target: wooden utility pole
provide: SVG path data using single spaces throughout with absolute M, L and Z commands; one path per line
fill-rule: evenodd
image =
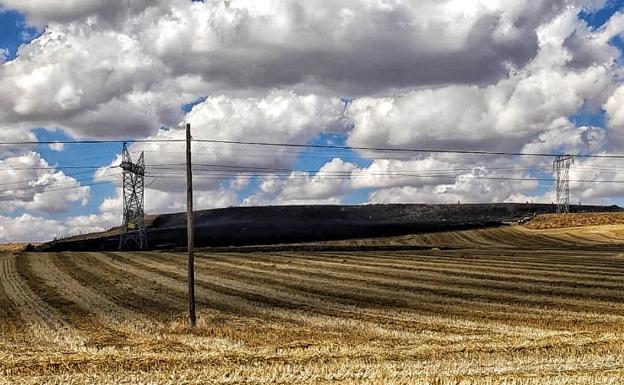
M 189 322 L 193 328 L 196 324 L 195 297 L 195 286 L 194 282 L 195 278 L 194 269 L 194 230 L 193 207 L 193 193 L 192 170 L 191 141 L 192 143 L 191 130 L 191 125 L 186 123 L 186 155 L 187 177 L 187 235 L 188 241 L 187 245 L 188 251 L 188 293 L 189 315 Z

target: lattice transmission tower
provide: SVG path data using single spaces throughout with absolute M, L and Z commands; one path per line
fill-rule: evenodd
M 553 169 L 556 173 L 556 189 L 557 209 L 557 213 L 569 213 L 569 171 L 572 164 L 574 164 L 574 156 L 568 155 L 558 155 L 553 162 Z
M 142 152 L 137 162 L 133 162 L 125 142 L 123 146 L 121 169 L 123 170 L 123 221 L 119 244 L 119 249 L 121 249 L 130 241 L 134 242 L 139 249 L 143 249 L 147 247 L 147 240 L 145 228 L 144 193 L 144 182 L 145 170 L 144 153 Z
M 341 97 L 340 99 L 343 104 L 343 108 L 339 115 L 339 120 L 344 124 L 344 128 L 348 130 L 352 130 L 354 128 L 355 124 L 351 118 L 349 117 L 348 110 L 350 106 L 354 102 L 355 98 L 351 97 Z

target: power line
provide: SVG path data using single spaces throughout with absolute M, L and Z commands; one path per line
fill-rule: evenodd
M 356 171 L 351 172 L 347 171 L 342 172 L 338 171 L 333 172 L 329 171 L 310 171 L 296 170 L 291 173 L 287 171 L 278 171 L 274 172 L 268 171 L 252 171 L 252 172 L 221 170 L 193 170 L 200 175 L 225 176 L 250 176 L 250 177 L 267 175 L 284 176 L 306 174 L 305 177 L 345 176 L 370 177 L 403 176 L 408 177 L 412 176 L 416 177 L 421 176 L 431 176 L 458 175 L 472 175 L 460 170 L 452 170 L 433 172 L 419 172 L 415 171 L 405 172 L 378 172 Z M 151 175 L 175 175 L 182 174 L 181 170 L 177 169 L 163 170 Z M 503 171 L 499 171 L 491 174 L 499 174 Z M 511 169 L 508 171 L 519 171 Z
M 479 180 L 510 181 L 531 182 L 529 181 L 542 182 L 553 182 L 557 180 L 553 178 L 505 177 L 489 177 L 461 174 L 456 175 L 389 175 L 388 178 L 395 179 L 430 178 L 454 180 L 462 176 L 470 177 L 468 179 Z M 49 189 L 42 191 L 35 191 L 27 192 L 26 189 L 17 189 L 21 192 L 17 194 L 12 194 L 0 195 L 0 200 L 9 200 L 34 194 L 43 194 L 58 191 L 64 191 L 113 183 L 112 181 L 103 181 L 62 188 Z M 213 175 L 209 176 L 203 175 L 198 175 L 197 178 L 204 179 L 233 179 L 237 178 L 248 179 L 253 179 L 259 177 L 256 175 L 246 175 L 239 176 L 235 174 L 231 174 L 226 176 L 220 175 Z M 326 176 L 317 176 L 316 179 L 327 180 L 351 180 L 358 177 L 364 177 L 369 175 L 330 175 Z M 582 183 L 607 183 L 624 184 L 624 180 L 592 180 L 574 179 L 569 182 Z M 147 176 L 159 179 L 184 179 L 184 176 L 146 175 Z M 292 176 L 287 179 L 304 180 L 311 179 L 311 176 Z M 266 175 L 265 178 L 272 179 L 282 179 L 284 176 L 274 175 Z M 55 185 L 50 183 L 49 185 L 35 186 L 29 189 L 35 189 Z M 0 190 L 0 193 L 5 193 L 16 190 Z M 76 180 L 70 183 L 82 182 L 85 180 Z
M 5 168 L 0 165 L 0 171 L 28 171 L 47 170 L 51 170 L 62 171 L 65 169 L 88 169 L 93 170 L 119 168 L 119 165 L 114 166 L 96 165 L 58 165 L 54 166 L 34 167 L 15 167 Z M 178 165 L 178 163 L 157 163 L 150 165 L 145 166 L 147 167 L 172 166 Z
M 305 144 L 278 143 L 242 141 L 203 139 L 194 139 L 195 142 L 204 143 L 232 144 L 235 145 L 249 145 L 275 147 L 310 148 L 325 149 L 356 150 L 362 151 L 385 152 L 425 153 L 444 153 L 457 154 L 480 155 L 517 156 L 548 157 L 554 157 L 561 154 L 537 153 L 513 152 L 485 151 L 473 150 L 425 149 L 412 149 L 402 148 L 380 147 L 347 146 L 329 145 Z M 624 155 L 605 155 L 575 154 L 574 157 L 589 158 L 609 158 L 624 159 Z
M 243 165 L 196 164 L 193 169 L 197 172 L 213 174 L 257 175 L 272 174 L 279 174 L 295 172 L 307 173 L 317 175 L 352 175 L 375 176 L 400 175 L 421 175 L 429 173 L 444 173 L 473 172 L 480 171 L 488 173 L 546 171 L 550 171 L 550 167 L 542 166 L 508 167 L 493 167 L 477 166 L 466 168 L 448 168 L 440 169 L 381 171 L 372 171 L 369 169 L 357 169 L 350 171 L 327 171 L 319 169 L 302 169 L 274 167 L 263 167 Z M 149 169 L 156 170 L 161 174 L 182 172 L 183 168 L 170 167 L 166 166 L 156 166 Z M 583 172 L 589 172 L 594 170 L 589 168 L 585 170 L 577 170 Z M 172 164 L 172 166 L 183 166 L 183 164 Z
M 49 141 L 24 141 L 4 142 L 0 142 L 0 145 L 12 145 L 16 146 L 27 145 L 39 145 L 62 144 L 72 145 L 93 144 L 112 144 L 135 143 L 161 143 L 184 142 L 184 140 L 172 139 L 132 139 L 122 140 L 113 139 L 109 140 L 71 140 Z
M 52 186 L 68 186 L 68 185 L 72 188 L 80 188 L 86 185 L 79 185 L 75 186 L 75 183 L 91 182 L 94 178 L 83 178 L 81 179 L 74 179 L 66 181 L 60 182 L 56 181 L 51 181 L 48 183 L 39 185 L 35 185 L 27 187 L 18 187 L 7 189 L 0 190 L 0 194 L 1 193 L 17 192 L 17 194 L 6 194 L 12 196 L 23 195 L 38 194 L 45 193 L 48 191 L 56 191 L 54 190 L 48 190 L 36 191 Z M 112 181 L 102 181 L 101 184 L 108 183 L 115 183 Z M 114 175 L 119 177 L 121 175 Z M 34 179 L 32 182 L 36 182 Z
M 482 174 L 484 173 L 494 174 L 504 172 L 548 171 L 544 166 L 525 166 L 524 168 L 510 167 L 490 168 L 482 166 L 467 168 L 433 169 L 425 170 L 376 172 L 363 169 L 357 169 L 353 171 L 339 171 L 305 170 L 290 168 L 213 164 L 199 163 L 194 165 L 200 179 L 230 179 L 234 178 L 251 179 L 257 178 L 284 179 L 346 180 L 350 179 L 379 177 L 385 179 L 429 178 L 446 179 L 456 179 L 463 176 L 470 179 L 481 180 L 553 182 L 557 180 L 552 178 L 528 177 L 489 176 Z M 476 151 L 468 150 L 441 150 L 374 147 L 357 147 L 328 145 L 279 143 L 198 139 L 194 142 L 204 143 L 295 148 L 329 149 L 336 150 L 356 150 L 381 152 L 473 154 L 477 155 L 554 157 L 554 154 L 538 153 Z M 131 143 L 161 143 L 184 142 L 184 140 L 168 139 L 123 140 L 54 141 L 30 142 L 0 142 L 0 145 L 39 144 L 61 143 L 68 144 Z M 21 195 L 40 194 L 55 191 L 68 190 L 111 183 L 110 181 L 37 191 L 26 193 L 30 190 L 39 190 L 51 186 L 63 186 L 53 181 L 47 184 L 7 190 L 0 190 L 0 193 L 20 191 L 20 194 L 11 194 L 0 196 L 0 199 L 13 199 Z M 155 174 L 148 176 L 157 179 L 177 179 L 175 171 L 182 171 L 174 166 L 184 166 L 184 163 L 158 163 L 147 166 L 149 170 L 156 170 Z M 58 170 L 67 169 L 90 170 L 104 169 L 104 166 L 93 165 L 59 165 L 52 167 L 26 167 L 0 168 L 0 171 Z M 582 183 L 624 183 L 624 180 L 603 180 L 573 179 L 569 182 Z M 581 172 L 594 170 L 612 172 L 616 172 L 617 168 L 613 168 L 587 165 L 579 167 Z M 624 155 L 576 155 L 582 158 L 599 158 L 624 159 Z M 1 183 L 3 186 L 37 182 L 37 180 Z M 469 174 L 461 174 L 462 171 L 471 172 L 480 171 L 480 167 L 485 167 L 481 175 Z M 81 183 L 89 179 L 75 179 L 64 184 Z M 72 176 L 93 172 L 92 170 L 65 175 Z M 286 173 L 305 173 L 310 175 L 284 174 Z M 120 166 L 110 166 L 105 169 L 112 169 Z
M 456 154 L 471 155 L 494 156 L 519 156 L 542 157 L 555 157 L 562 154 L 525 152 L 517 152 L 472 150 L 408 148 L 355 146 L 337 145 L 305 144 L 233 140 L 203 139 L 193 139 L 193 142 L 200 143 L 205 143 L 270 147 L 300 148 L 315 149 L 352 150 L 378 152 L 421 153 Z M 134 143 L 184 143 L 185 139 L 128 139 L 126 140 L 100 140 L 30 141 L 0 142 L 0 145 L 12 145 L 16 146 L 23 145 L 58 144 L 78 145 L 93 144 L 111 144 Z M 624 154 L 570 154 L 575 157 L 582 158 L 624 159 Z
M 195 170 L 199 167 L 208 167 L 208 170 L 230 169 L 239 171 L 252 170 L 284 171 L 317 173 L 318 172 L 330 172 L 332 171 L 311 170 L 275 167 L 266 167 L 247 165 L 234 165 L 218 164 L 196 163 L 193 165 Z M 498 167 L 476 166 L 462 168 L 427 169 L 423 171 L 471 171 L 483 168 L 487 170 L 520 171 L 527 171 L 533 169 L 548 169 L 543 165 L 529 165 L 522 167 Z M 153 169 L 170 170 L 181 170 L 178 168 L 173 168 L 168 166 L 185 166 L 185 163 L 171 163 L 169 164 L 155 164 L 149 167 Z M 415 170 L 412 172 L 423 172 L 421 171 Z M 360 171 L 366 171 L 363 169 L 357 169 Z
M 112 183 L 109 181 L 104 182 L 97 182 L 70 187 L 65 188 L 51 189 L 39 192 L 33 192 L 37 194 L 42 194 L 57 191 L 64 191 L 94 186 Z M 11 194 L 5 195 L 0 195 L 0 200 L 11 200 L 17 197 L 21 197 L 26 196 L 33 194 L 32 192 L 30 193 Z
M 93 181 L 93 177 L 90 178 L 86 178 L 74 179 L 60 182 L 56 180 L 49 181 L 48 183 L 8 189 L 0 190 L 0 193 L 19 192 L 19 194 L 7 194 L 11 196 L 21 195 L 40 194 L 49 191 L 57 191 L 53 190 L 33 191 L 52 186 L 61 186 L 72 185 L 71 188 L 80 188 L 86 185 L 72 186 L 76 183 L 80 183 L 89 181 Z M 7 186 L 28 183 L 35 183 L 39 182 L 39 179 L 30 179 L 32 180 L 27 180 L 12 182 L 1 183 L 0 186 Z M 72 177 L 73 176 L 81 175 L 93 172 L 94 171 L 87 171 L 71 174 L 64 174 L 64 176 Z M 118 166 L 105 168 L 106 171 L 116 168 Z M 111 181 L 103 181 L 102 184 L 107 183 L 114 183 Z M 110 177 L 117 176 L 119 175 L 107 175 L 104 177 Z
M 246 168 L 250 166 L 227 166 L 219 165 L 227 170 L 199 170 L 205 172 L 213 172 L 208 175 L 198 174 L 196 178 L 205 179 L 253 179 L 261 177 L 267 179 L 281 179 L 308 180 L 312 179 L 321 180 L 350 180 L 365 177 L 378 177 L 382 176 L 386 179 L 442 179 L 455 180 L 463 175 L 469 179 L 478 180 L 532 182 L 556 182 L 555 178 L 523 177 L 499 177 L 457 173 L 460 169 L 436 170 L 443 173 L 433 174 L 409 172 L 363 173 L 343 172 L 327 172 L 316 170 L 279 169 L 261 168 L 253 173 L 245 173 L 237 169 L 241 167 Z M 96 182 L 66 187 L 49 189 L 41 191 L 28 191 L 36 190 L 51 186 L 60 186 L 92 180 L 92 178 L 78 179 L 59 184 L 55 181 L 48 184 L 7 190 L 0 190 L 0 193 L 19 191 L 19 193 L 0 195 L 0 200 L 9 200 L 34 194 L 43 194 L 56 191 L 63 191 L 113 183 L 113 181 Z M 157 175 L 145 175 L 157 179 L 182 179 L 186 177 L 174 174 L 166 175 L 167 171 L 183 171 L 179 169 L 167 169 L 167 164 L 164 165 Z M 613 183 L 617 184 L 624 183 L 624 180 L 605 180 L 571 179 L 570 182 L 579 183 Z M 317 173 L 314 175 L 279 175 L 274 172 L 290 172 Z M 500 168 L 499 171 L 523 171 L 523 169 L 513 168 Z M 463 169 L 472 172 L 474 169 Z M 114 165 L 108 169 L 119 167 Z M 37 182 L 33 180 L 23 182 Z M 212 167 L 218 165 L 208 165 Z
M 459 174 L 457 175 L 396 175 L 395 179 L 426 178 L 451 179 L 456 179 L 465 175 L 468 179 L 483 180 L 516 181 L 553 182 L 557 180 L 553 178 L 507 177 L 487 177 L 465 174 Z M 258 177 L 257 175 L 248 175 L 238 176 L 234 173 L 226 176 L 220 175 L 200 175 L 196 178 L 207 179 L 233 179 L 237 178 L 248 179 L 254 179 Z M 318 176 L 317 179 L 332 180 L 350 180 L 354 178 L 368 176 L 368 175 L 330 175 L 326 176 Z M 617 184 L 624 183 L 624 180 L 600 180 L 578 179 L 571 179 L 570 182 L 581 183 L 615 183 Z M 163 175 L 153 176 L 159 179 L 183 179 L 186 177 L 173 175 L 167 176 Z M 300 176 L 292 176 L 286 179 L 301 179 L 306 180 L 315 178 L 316 176 L 302 175 Z M 282 179 L 284 176 L 267 174 L 264 177 L 268 179 Z
M 83 166 L 76 165 L 68 166 L 60 165 L 55 167 L 50 166 L 42 167 L 15 167 L 5 168 L 0 165 L 0 171 L 25 171 L 48 170 L 55 170 L 62 171 L 62 169 L 89 169 L 96 170 L 107 166 L 94 166 L 96 165 Z M 118 167 L 117 165 L 112 167 Z
M 10 182 L 0 183 L 0 186 L 15 185 L 20 184 L 31 183 L 35 183 L 39 181 L 39 179 L 30 179 L 28 180 L 14 181 Z M 64 175 L 64 176 L 71 177 L 93 173 L 92 169 L 88 171 L 84 171 L 75 173 L 65 174 Z

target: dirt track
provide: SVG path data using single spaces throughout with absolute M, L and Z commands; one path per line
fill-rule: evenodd
M 498 229 L 418 236 L 418 242 L 463 245 L 464 249 L 391 252 L 313 253 L 199 253 L 197 263 L 200 327 L 191 333 L 185 326 L 185 255 L 170 253 L 106 253 L 0 254 L 0 383 L 176 383 L 442 384 L 585 384 L 620 384 L 624 379 L 624 260 L 618 234 L 613 228 L 539 232 L 511 227 Z M 576 241 L 583 246 L 574 251 L 569 246 Z M 396 242 L 417 242 L 407 237 Z

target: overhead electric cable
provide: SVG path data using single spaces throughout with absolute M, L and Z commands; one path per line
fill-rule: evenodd
M 17 192 L 18 194 L 27 193 L 31 194 L 38 193 L 42 193 L 50 190 L 35 191 L 38 190 L 44 189 L 47 187 L 53 186 L 57 187 L 62 186 L 68 186 L 76 188 L 80 188 L 86 185 L 74 185 L 77 183 L 90 182 L 94 180 L 93 178 L 83 178 L 81 179 L 75 179 L 63 181 L 54 180 L 47 183 L 22 187 L 9 188 L 0 190 L 0 194 L 1 193 Z M 111 180 L 107 181 L 101 181 L 107 183 L 114 183 L 114 181 Z M 116 177 L 120 175 L 108 175 L 105 177 Z M 32 180 L 33 184 L 37 182 L 37 180 Z M 18 195 L 16 194 L 7 194 L 10 195 Z M 4 184 L 5 187 L 7 184 Z
M 451 179 L 455 179 L 462 176 L 466 176 L 470 179 L 481 180 L 518 181 L 554 182 L 557 179 L 551 178 L 539 178 L 490 177 L 477 176 L 473 175 L 459 174 L 457 175 L 431 175 L 427 176 L 423 175 L 397 175 L 396 178 L 426 178 Z M 586 180 L 580 179 L 572 180 L 571 178 L 570 182 L 585 183 L 624 183 L 624 180 Z M 319 176 L 318 179 L 335 180 L 350 180 L 355 176 L 351 175 L 339 176 L 337 175 L 333 176 Z M 225 178 L 233 179 L 239 178 L 243 179 L 253 179 L 258 177 L 249 175 L 237 176 L 233 174 Z M 197 177 L 201 179 L 224 179 L 223 176 L 207 175 L 198 175 Z M 184 176 L 167 176 L 159 175 L 158 179 L 184 179 Z M 314 176 L 292 176 L 286 179 L 314 179 Z M 274 175 L 267 175 L 263 178 L 272 179 L 280 179 L 284 176 Z M 360 177 L 365 175 L 356 176 L 354 177 Z
M 49 141 L 22 141 L 4 142 L 0 142 L 0 145 L 13 145 L 17 146 L 22 145 L 39 145 L 62 144 L 72 145 L 89 144 L 112 144 L 135 143 L 167 143 L 184 142 L 186 141 L 183 139 L 127 139 L 123 140 L 119 139 L 113 139 L 109 140 L 71 140 Z
M 62 165 L 54 167 L 51 166 L 47 167 L 11 167 L 5 168 L 0 165 L 0 171 L 24 171 L 47 170 L 55 170 L 62 171 L 62 169 L 89 169 L 96 170 L 105 167 L 103 166 L 80 166 L 76 165 L 68 166 L 64 166 Z M 118 167 L 117 165 L 112 167 Z
M 10 182 L 0 183 L 0 186 L 12 185 L 28 183 L 35 183 L 39 181 L 39 179 L 28 179 L 30 180 L 26 180 L 16 181 Z M 65 174 L 64 175 L 64 176 L 71 177 L 93 173 L 94 171 L 92 170 L 88 170 L 90 171 L 84 171 L 75 173 Z
M 449 149 L 402 148 L 390 147 L 376 147 L 333 145 L 308 144 L 267 142 L 232 140 L 206 139 L 192 139 L 196 143 L 206 143 L 255 146 L 318 149 L 351 150 L 378 152 L 421 153 L 456 154 L 494 156 L 519 156 L 542 157 L 555 157 L 562 154 L 527 152 L 517 152 Z M 186 141 L 183 139 L 127 139 L 125 140 L 102 140 L 50 141 L 26 141 L 0 142 L 0 145 L 15 145 L 62 144 L 84 144 L 137 143 L 181 143 Z M 567 154 L 579 158 L 624 159 L 624 154 Z
M 64 191 L 81 188 L 94 186 L 113 183 L 109 181 L 104 182 L 97 182 L 76 186 L 63 188 L 44 190 L 45 191 L 36 192 L 34 193 L 41 194 L 58 191 Z M 33 194 L 32 192 L 28 193 L 22 193 L 16 194 L 0 195 L 0 200 L 11 200 L 17 197 L 27 196 Z
M 194 139 L 193 142 L 206 143 L 233 144 L 236 145 L 253 145 L 258 146 L 281 147 L 306 148 L 331 149 L 352 150 L 382 152 L 395 152 L 418 153 L 446 153 L 459 154 L 482 155 L 515 156 L 554 157 L 561 154 L 518 152 L 487 151 L 473 150 L 430 149 L 399 148 L 383 147 L 372 147 L 352 146 L 330 145 L 304 144 L 282 143 L 260 142 L 242 141 L 203 139 Z M 575 157 L 588 158 L 611 158 L 624 159 L 624 155 L 614 154 L 611 155 L 569 154 Z

